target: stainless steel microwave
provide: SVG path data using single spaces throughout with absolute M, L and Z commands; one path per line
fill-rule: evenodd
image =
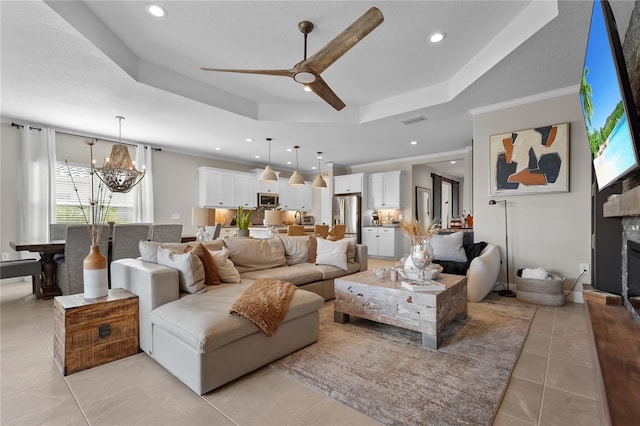
M 259 207 L 277 207 L 279 203 L 279 196 L 278 194 L 268 193 L 258 193 L 257 195 L 258 199 L 257 202 Z

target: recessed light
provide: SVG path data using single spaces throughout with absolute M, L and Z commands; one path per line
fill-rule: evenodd
M 454 160 L 450 161 L 450 164 L 456 164 L 456 162 L 457 161 Z
M 288 152 L 292 152 L 294 150 L 291 148 L 286 148 L 287 153 Z
M 163 17 L 167 15 L 167 11 L 162 7 L 156 4 L 150 3 L 146 5 L 146 9 L 149 14 L 155 17 Z
M 215 150 L 219 151 L 223 149 L 220 147 L 215 147 Z
M 251 138 L 246 138 L 245 141 L 248 142 L 252 142 L 255 140 Z
M 312 166 L 312 170 L 316 170 L 317 167 L 316 166 Z
M 414 140 L 415 141 L 411 141 L 410 144 L 413 145 L 417 145 L 418 142 Z
M 310 87 L 308 86 L 304 86 L 304 91 L 309 92 L 311 92 L 312 91 Z
M 432 34 L 430 38 L 430 40 L 432 43 L 436 43 L 440 42 L 445 38 L 445 34 L 443 33 L 437 32 L 433 34 Z
M 255 155 L 254 158 L 259 159 L 260 157 L 260 155 Z
M 293 163 L 291 161 L 287 161 L 287 162 L 285 163 L 289 165 Z

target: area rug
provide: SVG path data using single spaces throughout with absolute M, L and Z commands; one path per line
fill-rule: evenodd
M 437 350 L 422 348 L 420 333 L 353 317 L 349 323 L 339 324 L 333 322 L 333 303 L 327 303 L 320 311 L 320 337 L 318 342 L 273 363 L 271 367 L 385 424 L 396 425 L 491 424 L 508 384 L 510 376 L 528 333 L 536 308 L 532 306 L 483 302 L 468 304 L 468 318 L 455 321 L 446 327 L 441 347 Z

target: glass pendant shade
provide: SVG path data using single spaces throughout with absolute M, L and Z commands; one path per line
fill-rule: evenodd
M 266 138 L 269 145 L 268 152 L 268 163 L 264 170 L 260 175 L 259 180 L 262 182 L 277 182 L 278 178 L 276 173 L 270 165 L 270 156 L 271 144 L 272 138 Z
M 103 167 L 94 169 L 98 176 L 112 192 L 117 192 L 124 193 L 128 192 L 143 178 L 145 173 L 137 170 L 131 158 L 127 147 L 121 141 L 121 121 L 123 117 L 118 116 L 119 124 L 119 143 L 113 146 L 111 152 L 110 157 L 105 160 Z

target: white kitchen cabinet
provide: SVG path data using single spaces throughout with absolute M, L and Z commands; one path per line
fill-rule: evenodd
M 237 172 L 226 170 L 207 167 L 198 167 L 199 175 L 199 205 L 202 207 L 217 208 L 237 208 L 239 204 L 250 209 L 255 208 L 257 204 L 256 189 L 256 178 L 254 174 L 250 173 Z
M 279 182 L 279 199 L 281 210 L 311 211 L 312 207 L 312 188 L 310 182 L 305 182 L 305 184 L 300 186 L 292 186 L 288 184 L 288 179 L 281 179 Z
M 311 182 L 305 182 L 305 184 L 301 186 L 294 187 L 294 194 L 296 210 L 305 211 L 310 211 L 312 208 L 312 186 Z
M 233 187 L 235 206 L 241 205 L 246 209 L 254 209 L 257 205 L 257 178 L 252 174 L 236 174 L 234 177 L 234 187 Z
M 259 181 L 259 173 L 257 177 L 258 183 L 258 192 L 261 193 L 265 193 L 278 194 L 279 192 L 279 183 L 278 181 L 272 182 L 267 182 Z
M 363 193 L 363 185 L 364 173 L 357 173 L 355 174 L 350 174 L 346 175 L 334 176 L 334 194 Z
M 403 237 L 400 229 L 396 227 L 389 227 L 380 226 L 376 227 L 363 227 L 362 239 L 362 243 L 368 247 L 368 255 L 374 257 L 398 258 L 402 257 L 403 251 Z
M 368 197 L 367 206 L 371 209 L 399 209 L 404 207 L 403 202 L 403 179 L 402 170 L 368 174 Z

